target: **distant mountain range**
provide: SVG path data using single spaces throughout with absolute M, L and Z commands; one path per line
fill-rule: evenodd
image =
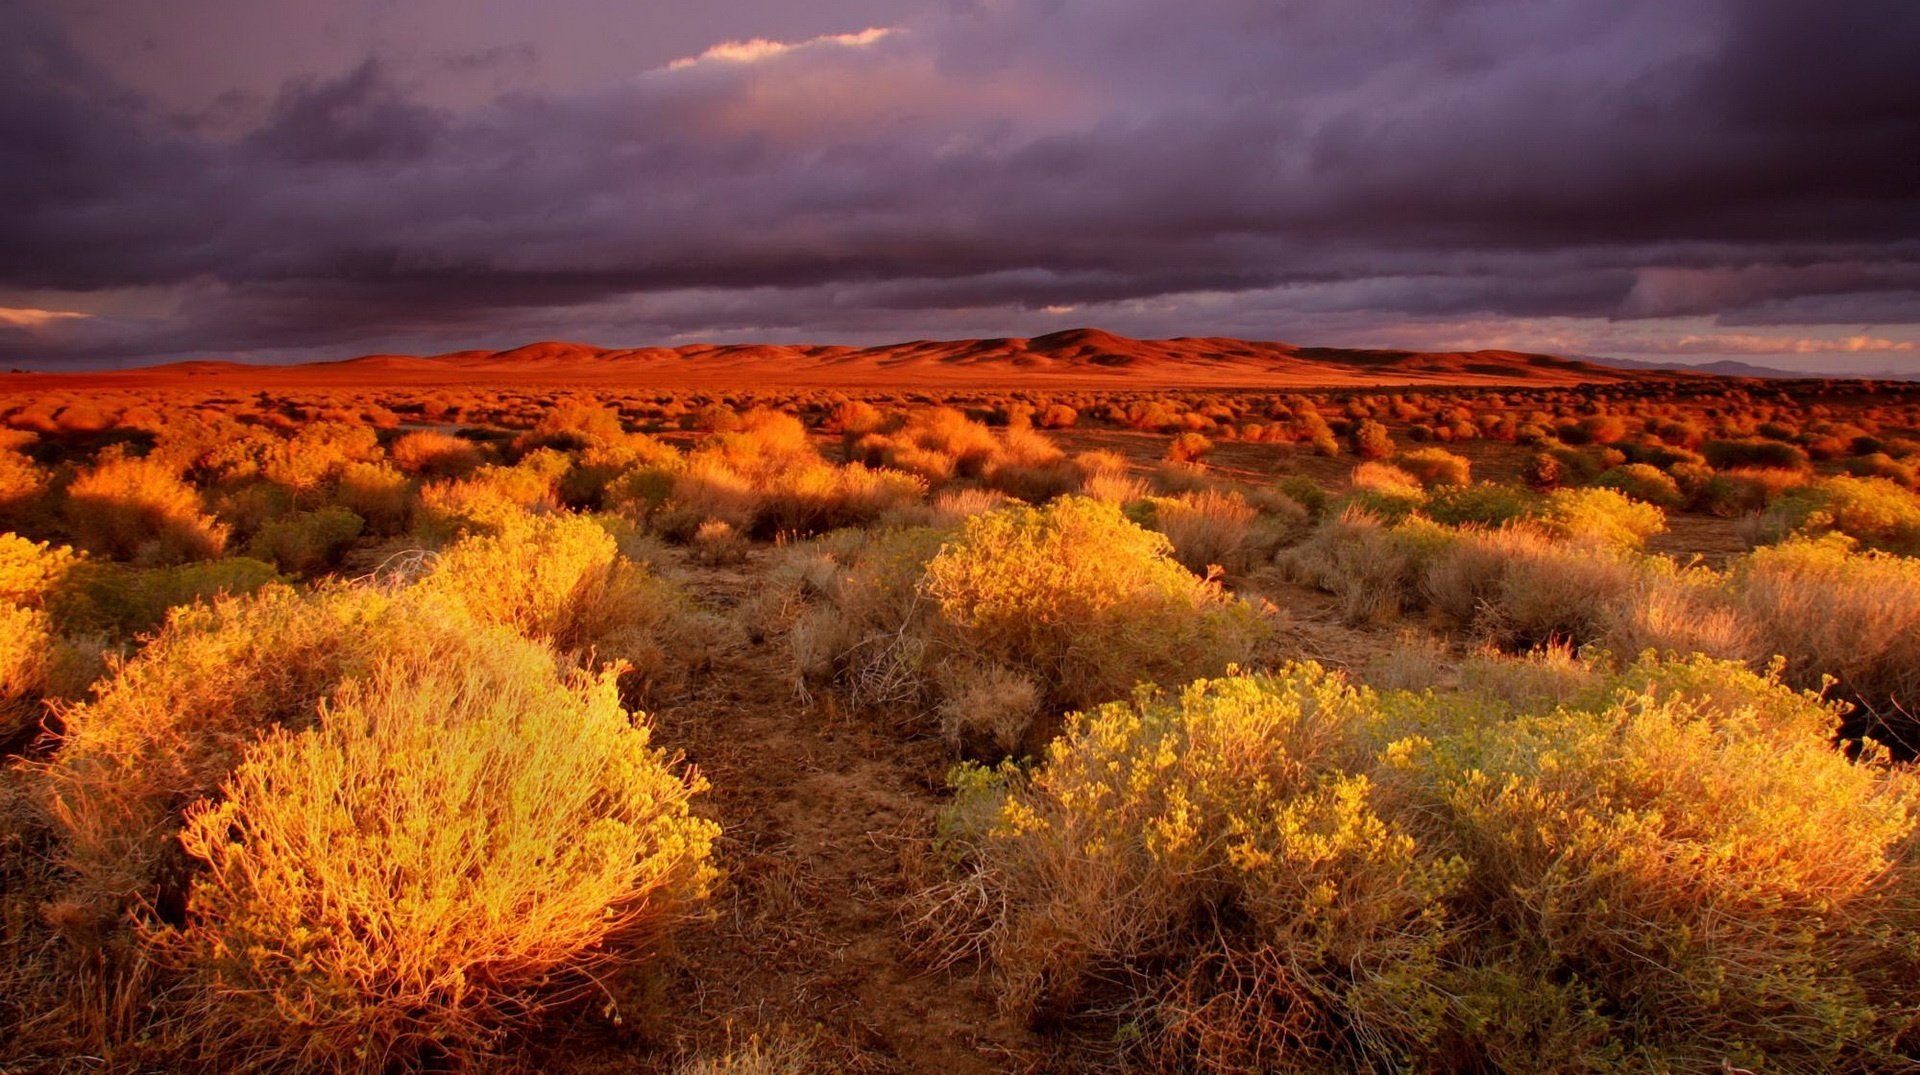
M 679 388 L 795 387 L 905 389 L 920 386 L 985 389 L 1031 387 L 1208 387 L 1283 388 L 1409 385 L 1570 385 L 1686 375 L 1551 355 L 1499 350 L 1452 352 L 1317 347 L 1216 337 L 1139 340 L 1088 327 L 1025 338 L 918 340 L 874 346 L 758 344 L 694 344 L 677 347 L 608 348 L 570 342 L 542 341 L 503 351 L 469 350 L 429 356 L 385 354 L 301 365 L 262 365 L 221 361 L 184 362 L 133 370 L 79 374 L 15 374 L 3 386 L 18 389 L 38 379 L 136 384 L 179 381 L 211 387 L 292 384 L 347 386 L 395 384 L 625 384 Z
M 1881 371 L 1837 371 L 1826 374 L 1780 369 L 1731 360 L 1695 364 L 1670 361 L 1657 362 L 1602 356 L 1583 355 L 1578 357 L 1581 361 L 1624 369 L 1699 373 L 1730 377 L 1782 379 L 1803 379 L 1820 377 L 1857 378 L 1880 380 L 1920 380 L 1920 373 L 1887 370 Z

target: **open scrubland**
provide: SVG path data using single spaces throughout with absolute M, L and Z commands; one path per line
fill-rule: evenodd
M 244 387 L 234 374 L 0 382 L 0 1070 L 368 1072 L 462 1069 L 694 1073 L 1096 1071 L 1893 1072 L 1920 1064 L 1920 388 L 1888 384 L 1662 378 L 1503 384 L 1322 388 L 638 388 L 608 376 L 571 382 L 438 381 L 395 359 L 334 377 Z

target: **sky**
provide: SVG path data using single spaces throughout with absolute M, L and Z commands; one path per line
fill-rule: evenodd
M 1527 350 L 1690 363 L 1729 359 L 1810 372 L 1920 371 L 1920 2 L 1887 0 L 673 0 L 0 0 L 0 366 L 59 370 L 195 358 L 295 361 L 571 340 L 613 346 L 745 341 L 878 343 L 905 339 L 1029 335 L 1089 324 L 1133 336 L 1222 335 L 1330 346 Z

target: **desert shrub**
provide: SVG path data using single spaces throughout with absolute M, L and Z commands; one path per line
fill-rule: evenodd
M 25 515 L 48 488 L 50 476 L 23 453 L 0 447 L 0 525 L 10 525 Z
M 330 569 L 365 528 L 365 519 L 346 508 L 331 507 L 272 520 L 261 527 L 248 545 L 248 556 L 274 564 L 280 571 L 297 575 L 311 575 Z
M 415 588 L 416 596 L 445 597 L 478 622 L 506 626 L 596 666 L 623 665 L 622 686 L 632 701 L 680 689 L 688 674 L 704 666 L 727 640 L 720 620 L 697 611 L 679 587 L 621 553 L 618 538 L 596 519 L 563 513 L 520 519 L 496 534 L 471 536 L 443 550 Z
M 1710 440 L 1700 445 L 1700 452 L 1715 469 L 1760 468 L 1802 470 L 1809 466 L 1808 454 L 1797 446 L 1779 441 L 1757 438 L 1738 440 Z
M 1711 476 L 1694 497 L 1695 505 L 1714 514 L 1726 517 L 1759 512 L 1783 492 L 1806 484 L 1808 477 L 1805 471 L 1756 468 L 1741 468 Z
M 1201 684 L 1076 716 L 1036 770 L 961 768 L 937 844 L 950 873 L 921 896 L 918 934 L 946 958 L 987 957 L 1009 1011 L 1041 1020 L 1100 1013 L 1158 1067 L 1189 1071 L 1498 1070 L 1721 1072 L 1734 1065 L 1796 1071 L 1893 1070 L 1915 996 L 1907 944 L 1913 922 L 1911 845 L 1920 798 L 1914 774 L 1871 756 L 1856 762 L 1830 744 L 1836 709 L 1730 662 L 1644 660 L 1615 673 L 1578 662 L 1548 677 L 1472 675 L 1464 693 L 1373 694 L 1309 665 Z
M 419 430 L 400 436 L 388 450 L 388 457 L 394 466 L 406 474 L 424 478 L 456 478 L 464 476 L 481 465 L 483 460 L 479 447 L 470 440 L 436 430 Z
M 1411 1065 L 1438 1030 L 1439 999 L 1431 988 L 1450 929 L 1441 903 L 1457 884 L 1457 864 L 1425 854 L 1400 821 L 1381 814 L 1368 776 L 1373 698 L 1305 664 L 1268 676 L 1197 682 L 1180 691 L 1076 715 L 1030 778 L 1013 768 L 957 770 L 955 803 L 943 814 L 942 842 L 957 875 L 924 895 L 920 929 L 950 958 L 978 952 L 994 963 L 1004 1008 L 1028 1019 L 1053 1019 L 1096 1008 L 1136 1033 L 1141 1050 L 1167 1070 L 1311 1072 Z
M 229 529 L 204 512 L 199 493 L 163 464 L 150 460 L 114 455 L 76 477 L 66 492 L 65 514 L 77 544 L 92 553 L 151 565 L 217 557 L 225 547 Z
M 1255 553 L 1253 528 L 1259 513 L 1237 493 L 1210 490 L 1169 498 L 1156 498 L 1151 501 L 1150 527 L 1168 537 L 1175 558 L 1190 571 L 1203 574 L 1216 567 L 1231 573 L 1243 572 L 1250 567 Z
M 1920 471 L 1910 462 L 1897 460 L 1883 452 L 1874 452 L 1845 460 L 1842 465 L 1851 474 L 1857 477 L 1874 477 L 1883 478 L 1910 489 L 1920 488 Z M 0 487 L 4 487 L 4 478 L 0 478 Z
M 252 746 L 212 800 L 189 811 L 181 840 L 198 864 L 185 927 L 149 936 L 189 969 L 190 1015 L 209 1055 L 244 1056 L 257 1067 L 281 1064 L 376 1072 L 485 1055 L 507 1029 L 592 982 L 584 973 L 611 958 L 607 942 L 660 931 L 703 896 L 714 875 L 708 861 L 717 826 L 689 815 L 688 799 L 702 784 L 682 779 L 621 707 L 610 676 L 562 678 L 546 648 L 503 632 L 477 632 L 456 659 L 423 664 L 398 658 L 380 660 L 323 706 L 316 725 L 299 732 L 276 730 Z
M 111 640 L 127 640 L 160 629 L 172 609 L 227 595 L 242 595 L 255 591 L 280 578 L 272 564 L 241 556 L 228 556 L 220 559 L 165 567 L 145 568 L 91 560 L 78 562 L 47 603 L 57 629 L 68 635 L 99 635 Z
M 688 541 L 705 521 L 722 521 L 741 533 L 762 536 L 816 533 L 839 527 L 865 525 L 925 496 L 926 484 L 910 474 L 856 464 L 834 467 L 819 457 L 798 420 L 772 411 L 754 411 L 745 416 L 738 431 L 714 436 L 688 456 L 684 468 L 674 476 L 669 496 L 652 522 L 664 535 Z
M 1835 676 L 1842 695 L 1866 704 L 1883 727 L 1906 751 L 1920 749 L 1920 731 L 1910 715 L 1920 700 L 1920 560 L 1870 552 L 1858 554 L 1843 536 L 1831 535 L 1817 539 L 1796 538 L 1754 552 L 1733 567 L 1730 584 L 1736 601 L 1764 651 L 1786 657 L 1786 677 L 1801 686 L 1819 688 L 1823 676 Z
M 1783 493 L 1752 529 L 1753 536 L 1763 541 L 1776 540 L 1788 534 L 1818 535 L 1828 533 L 1844 534 L 1866 547 L 1911 556 L 1920 556 L 1920 496 L 1885 479 L 1840 476 L 1818 479 L 1805 486 Z
M 555 511 L 559 506 L 558 484 L 573 463 L 566 455 L 545 449 L 531 453 L 510 467 L 489 465 L 480 467 L 466 477 L 430 483 L 419 491 L 419 520 L 424 536 L 441 541 L 468 532 L 494 532 L 525 514 Z
M 1827 743 L 1837 716 L 1831 707 L 1732 664 L 1698 659 L 1671 665 L 1641 661 L 1567 706 L 1492 721 L 1470 711 L 1388 751 L 1384 798 L 1404 804 L 1411 836 L 1437 852 L 1465 860 L 1466 880 L 1453 891 L 1454 921 L 1473 924 L 1444 982 L 1467 1063 L 1497 1070 L 1659 1070 L 1713 1072 L 1735 1066 L 1821 1072 L 1891 1061 L 1891 1037 L 1914 993 L 1909 982 L 1885 975 L 1912 907 L 1885 898 L 1906 859 L 1917 804 L 1912 776 L 1877 763 L 1855 764 Z
M 955 752 L 964 757 L 1000 758 L 1019 754 L 1025 737 L 1043 710 L 1043 691 L 1031 676 L 996 665 L 944 668 L 939 675 L 942 699 L 938 707 L 941 733 Z
M 1467 485 L 1443 486 L 1430 492 L 1422 509 L 1423 513 L 1436 521 L 1452 525 L 1475 524 L 1486 526 L 1498 526 L 1533 517 L 1541 511 L 1541 498 L 1526 488 L 1491 482 L 1477 482 Z
M 1181 463 L 1198 462 L 1213 450 L 1214 444 L 1205 436 L 1197 432 L 1188 431 L 1177 434 L 1170 442 L 1166 455 L 1167 460 Z
M 1398 454 L 1392 458 L 1393 465 L 1402 471 L 1412 475 L 1426 488 L 1467 486 L 1470 482 L 1471 464 L 1466 458 L 1439 448 L 1424 448 Z
M 1369 419 L 1361 420 L 1354 428 L 1351 437 L 1354 452 L 1361 459 L 1383 459 L 1393 454 L 1394 447 L 1390 433 L 1382 423 Z
M 62 839 L 61 863 L 74 879 L 60 906 L 59 920 L 74 937 L 91 935 L 135 902 L 154 908 L 178 899 L 181 869 L 177 839 L 183 807 L 215 790 L 249 743 L 275 724 L 309 721 L 316 702 L 382 650 L 443 645 L 452 633 L 386 617 L 390 599 L 372 590 L 342 588 L 307 596 L 273 585 L 255 594 L 176 609 L 157 636 L 135 656 L 113 667 L 92 698 L 66 711 L 59 749 L 41 772 L 43 806 Z
M 348 464 L 375 462 L 382 457 L 375 428 L 358 422 L 320 421 L 303 426 L 290 438 L 276 444 L 263 461 L 262 474 L 269 480 L 294 490 L 303 496 L 302 504 L 312 502 L 304 496 L 332 481 Z
M 1351 624 L 1379 623 L 1397 617 L 1416 597 L 1419 563 L 1430 532 L 1416 523 L 1393 524 L 1361 508 L 1350 505 L 1337 515 L 1324 518 L 1302 542 L 1282 553 L 1277 561 L 1284 574 L 1293 580 L 1325 590 L 1339 598 L 1344 618 Z
M 1348 506 L 1367 511 L 1387 519 L 1399 519 L 1421 508 L 1428 501 L 1425 489 L 1413 475 L 1389 464 L 1377 462 L 1363 462 L 1354 469 L 1351 478 L 1354 491 L 1348 498 Z
M 1054 442 L 1028 425 L 1017 424 L 1007 430 L 991 463 L 987 467 L 982 481 L 988 486 L 1033 503 L 1078 490 L 1084 479 L 1083 473 Z
M 1654 505 L 1633 500 L 1616 490 L 1604 488 L 1559 489 L 1546 495 L 1538 522 L 1539 526 L 1554 537 L 1569 541 L 1622 548 L 1638 548 L 1647 538 L 1666 529 L 1664 513 Z
M 369 533 L 381 536 L 393 536 L 405 532 L 411 520 L 413 496 L 411 483 L 404 474 L 385 464 L 357 462 L 342 467 L 330 496 L 333 505 L 352 512 L 364 520 Z
M 895 429 L 869 433 L 855 442 L 851 456 L 873 466 L 883 466 L 919 475 L 934 487 L 955 477 L 981 478 L 1000 450 L 999 442 L 985 425 L 971 420 L 962 412 L 945 406 L 914 411 Z
M 1418 565 L 1420 594 L 1426 602 L 1460 624 L 1507 647 L 1521 649 L 1558 640 L 1582 643 L 1598 639 L 1609 611 L 1620 606 L 1634 590 L 1639 565 L 1629 554 L 1604 546 L 1598 548 L 1555 541 L 1531 527 L 1510 527 L 1495 530 L 1458 532 L 1436 546 Z
M 1138 682 L 1183 682 L 1247 658 L 1262 629 L 1255 611 L 1178 565 L 1166 538 L 1129 523 L 1114 505 L 1070 496 L 1037 509 L 1016 507 L 970 518 L 959 535 L 928 562 L 920 589 L 935 607 L 933 638 L 940 649 L 978 663 L 991 663 L 1031 674 L 1046 688 L 1048 703 L 1061 706 L 1087 705 L 1125 695 Z
M 1677 510 L 1687 502 L 1675 480 L 1652 465 L 1641 463 L 1630 463 L 1606 470 L 1593 481 L 1596 487 L 1618 490 L 1631 498 L 1665 509 Z

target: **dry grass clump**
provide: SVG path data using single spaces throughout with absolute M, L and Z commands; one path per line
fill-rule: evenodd
M 217 557 L 224 549 L 230 530 L 204 511 L 199 493 L 167 466 L 154 460 L 112 455 L 74 479 L 66 492 L 65 515 L 76 542 L 88 551 L 108 557 L 150 564 L 163 564 Z
M 330 1070 L 380 1072 L 479 1059 L 515 1024 L 590 987 L 586 972 L 612 958 L 606 944 L 662 931 L 704 895 L 715 874 L 708 861 L 717 826 L 689 815 L 688 802 L 702 782 L 683 778 L 621 706 L 610 677 L 561 676 L 548 649 L 503 632 L 478 631 L 452 660 L 381 659 L 322 706 L 317 725 L 300 732 L 277 730 L 251 746 L 214 799 L 189 811 L 181 844 L 199 864 L 183 928 L 153 930 L 147 938 L 187 969 L 186 1017 L 204 1053 L 226 1065 L 273 1069 L 289 1063 Z
M 1454 533 L 1418 564 L 1418 589 L 1427 604 L 1468 629 L 1510 648 L 1523 649 L 1557 640 L 1591 641 L 1601 636 L 1612 610 L 1622 607 L 1639 582 L 1640 560 L 1608 546 L 1594 547 L 1557 541 L 1529 527 L 1507 527 L 1494 530 L 1463 529 Z
M 1119 1026 L 1142 1058 L 1166 1070 L 1218 1072 L 1429 1070 L 1564 1071 L 1895 1070 L 1916 999 L 1908 937 L 1916 926 L 1914 834 L 1920 796 L 1914 775 L 1871 754 L 1857 763 L 1831 745 L 1836 710 L 1729 662 L 1644 660 L 1614 674 L 1589 667 L 1551 690 L 1377 695 L 1310 665 L 1211 682 L 1075 716 L 1036 770 L 962 768 L 938 840 L 952 873 L 923 895 L 917 927 L 931 949 L 949 960 L 979 954 L 992 962 L 1008 1010 L 1038 1021 L 1089 1015 Z
M 1913 715 L 1920 712 L 1920 560 L 1875 552 L 1857 553 L 1845 537 L 1833 535 L 1818 539 L 1798 538 L 1757 550 L 1733 568 L 1730 586 L 1735 602 L 1766 653 L 1784 655 L 1789 679 L 1808 687 L 1819 687 L 1821 676 L 1834 675 L 1844 696 L 1865 704 L 1909 751 L 1920 747 L 1920 730 Z
M 1338 596 L 1345 619 L 1352 624 L 1381 623 L 1397 617 L 1417 596 L 1420 542 L 1410 527 L 1393 525 L 1360 507 L 1351 504 L 1325 519 L 1299 544 L 1281 554 L 1277 562 L 1285 575 L 1292 579 Z
M 1148 501 L 1150 527 L 1168 537 L 1175 559 L 1194 573 L 1205 575 L 1217 569 L 1233 575 L 1244 573 L 1260 561 L 1270 559 L 1277 547 L 1290 535 L 1296 519 L 1279 519 L 1270 523 L 1238 492 L 1211 489 Z

